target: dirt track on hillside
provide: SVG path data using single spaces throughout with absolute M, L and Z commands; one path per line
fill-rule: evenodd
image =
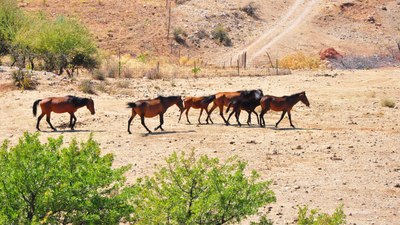
M 400 200 L 400 144 L 399 112 L 400 86 L 400 69 L 394 70 L 344 72 L 340 71 L 318 72 L 298 72 L 292 75 L 265 77 L 238 77 L 160 80 L 133 79 L 129 81 L 129 88 L 134 97 L 121 94 L 110 95 L 102 93 L 94 97 L 96 113 L 93 117 L 85 107 L 77 112 L 78 123 L 74 132 L 60 126 L 68 122 L 68 115 L 52 115 L 52 124 L 59 128 L 59 132 L 51 132 L 44 119 L 41 124 L 41 139 L 63 135 L 68 143 L 74 136 L 79 140 L 86 140 L 91 132 L 96 140 L 100 142 L 103 153 L 115 153 L 115 166 L 125 165 L 129 163 L 134 165 L 127 175 L 131 183 L 135 178 L 154 172 L 156 167 L 164 164 L 164 158 L 174 151 L 189 151 L 194 148 L 198 154 L 206 154 L 223 160 L 233 155 L 237 155 L 248 162 L 248 169 L 256 169 L 261 175 L 262 179 L 271 179 L 275 181 L 271 187 L 277 196 L 277 202 L 262 208 L 261 212 L 270 211 L 268 217 L 273 219 L 275 224 L 293 224 L 297 216 L 297 206 L 306 204 L 313 208 L 319 207 L 323 212 L 330 213 L 343 202 L 348 224 L 373 224 L 388 225 L 399 224 Z M 159 95 L 203 95 L 218 92 L 216 91 L 262 88 L 265 94 L 286 95 L 305 90 L 311 105 L 310 109 L 300 103 L 293 108 L 292 119 L 297 128 L 292 130 L 286 117 L 277 130 L 272 125 L 279 119 L 280 113 L 270 112 L 266 115 L 267 128 L 260 128 L 255 125 L 249 126 L 225 126 L 217 113 L 212 114 L 215 125 L 187 125 L 184 120 L 177 124 L 179 113 L 176 107 L 169 109 L 165 116 L 164 132 L 156 132 L 152 135 L 147 135 L 138 118 L 134 119 L 131 127 L 133 134 L 129 135 L 126 130 L 130 111 L 126 107 L 126 102 Z M 47 75 L 41 75 L 38 90 L 32 91 L 16 91 L 0 92 L 1 109 L 0 114 L 0 140 L 9 139 L 13 145 L 24 131 L 34 132 L 36 120 L 32 115 L 32 104 L 34 100 L 50 96 L 60 96 L 68 94 L 86 96 L 75 89 L 78 84 Z M 396 104 L 395 108 L 381 107 L 381 99 L 394 99 Z M 145 119 L 149 129 L 158 126 L 158 118 Z M 199 110 L 191 110 L 190 117 L 192 123 L 196 123 Z M 1 83 L 9 82 L 6 75 L 1 74 Z M 241 118 L 244 123 L 245 118 L 244 113 Z M 248 224 L 249 219 L 241 223 Z

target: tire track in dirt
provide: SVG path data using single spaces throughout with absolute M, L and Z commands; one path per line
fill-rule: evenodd
M 250 65 L 256 58 L 265 53 L 267 49 L 271 47 L 276 43 L 283 37 L 289 33 L 303 22 L 310 13 L 314 8 L 314 6 L 321 0 L 312 0 L 308 1 L 302 0 L 296 0 L 289 9 L 279 20 L 272 28 L 268 28 L 261 36 L 251 43 L 245 47 L 241 49 L 236 52 L 236 59 L 240 57 L 243 52 L 247 52 L 247 61 Z

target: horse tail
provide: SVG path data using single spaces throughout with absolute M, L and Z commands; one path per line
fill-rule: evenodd
M 36 118 L 37 112 L 37 106 L 42 99 L 40 99 L 36 100 L 33 104 L 33 114 Z
M 132 108 L 136 107 L 136 103 L 132 102 L 128 102 L 127 104 L 128 108 Z
M 205 104 L 209 104 L 217 97 L 215 95 L 211 95 L 202 100 L 202 103 Z

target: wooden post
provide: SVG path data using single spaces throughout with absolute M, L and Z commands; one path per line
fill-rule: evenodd
M 122 68 L 121 59 L 121 55 L 120 46 L 118 49 L 118 76 L 120 79 L 121 75 L 121 66 Z
M 167 41 L 169 38 L 170 29 L 171 21 L 171 1 L 169 1 L 168 8 L 168 17 L 167 32 Z
M 274 66 L 270 57 L 269 53 L 267 51 L 266 53 L 267 55 L 272 69 L 273 67 L 274 69 Z
M 230 67 L 232 67 L 232 56 L 230 59 Z
M 239 77 L 240 75 L 240 61 L 241 60 L 237 59 L 237 71 Z
M 278 59 L 276 59 L 276 75 L 279 75 L 278 67 L 279 67 L 278 63 Z
M 157 65 L 157 74 L 161 73 L 160 72 L 160 64 L 158 60 Z
M 244 65 L 244 69 L 246 69 L 247 59 L 247 52 L 244 52 L 244 58 L 243 63 Z

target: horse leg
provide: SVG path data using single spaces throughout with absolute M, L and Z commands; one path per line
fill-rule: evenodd
M 211 114 L 215 109 L 217 107 L 215 103 L 214 103 L 212 107 L 209 111 L 206 119 L 207 122 L 209 118 L 211 122 L 212 121 L 210 116 Z
M 286 113 L 286 111 L 283 111 L 280 119 L 276 124 L 275 127 L 279 126 L 278 125 L 284 117 Z
M 251 111 L 250 110 L 246 110 L 247 114 L 248 113 L 247 123 L 250 127 L 251 119 Z
M 241 126 L 241 124 L 239 120 L 240 113 L 240 109 L 236 110 L 235 111 L 235 115 L 238 125 Z
M 207 117 L 206 119 L 206 123 L 209 124 L 208 119 L 209 119 L 212 124 L 214 124 L 212 120 L 212 119 Z M 209 112 L 207 108 L 205 108 L 206 113 L 209 114 Z
M 228 122 L 233 114 L 235 113 L 235 110 L 233 110 L 229 115 L 227 119 L 226 125 L 229 125 L 229 122 Z M 235 115 L 236 117 L 236 114 Z
M 165 130 L 163 129 L 162 126 L 164 122 L 163 117 L 163 113 L 162 113 L 159 115 L 160 119 L 160 125 L 154 129 L 155 131 L 160 128 L 162 132 L 163 131 Z
M 253 110 L 252 112 L 256 115 L 257 120 L 257 124 L 260 124 L 259 116 L 258 113 Z M 251 112 L 250 113 L 251 115 Z
M 186 108 L 182 110 L 179 117 L 178 122 L 179 123 L 181 119 L 183 113 L 186 109 Z
M 198 124 L 201 124 L 200 118 L 201 118 L 202 113 L 204 109 L 202 107 L 200 113 L 200 114 L 198 118 Z M 208 122 L 207 123 L 208 125 Z
M 145 128 L 148 132 L 148 133 L 152 133 L 151 130 L 149 130 L 147 126 L 145 124 L 144 119 L 144 115 L 142 115 L 141 118 L 141 123 Z
M 77 120 L 76 116 L 73 114 L 73 121 L 72 125 L 71 130 L 74 130 L 75 125 Z
M 46 114 L 46 120 L 50 126 L 54 131 L 57 131 L 56 128 L 54 128 L 50 121 L 50 113 Z
M 192 123 L 189 121 L 188 114 L 190 108 L 189 107 L 186 111 L 186 115 L 187 121 L 190 125 Z
M 288 111 L 288 116 L 290 123 L 291 127 L 295 128 L 296 127 L 292 124 L 291 115 L 290 111 Z
M 229 117 L 228 120 L 226 120 L 223 114 L 223 105 L 222 105 L 220 106 L 219 107 L 220 111 L 220 115 L 223 119 L 226 125 L 230 125 L 229 121 Z
M 131 134 L 130 128 L 131 122 L 136 115 L 137 114 L 133 112 L 131 116 L 128 121 L 128 133 Z M 144 123 L 145 122 L 141 123 L 144 124 Z
M 37 123 L 36 127 L 38 131 L 40 131 L 39 126 L 39 124 L 42 118 L 43 118 L 45 114 L 43 113 L 38 117 L 37 122 Z

